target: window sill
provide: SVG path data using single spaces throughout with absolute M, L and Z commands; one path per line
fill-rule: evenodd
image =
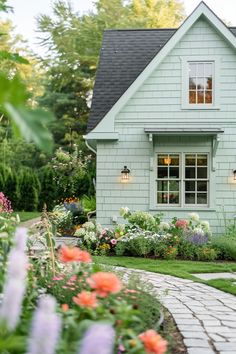
M 182 110 L 209 110 L 215 111 L 220 110 L 220 107 L 218 106 L 210 106 L 194 105 L 182 105 Z
M 152 211 L 182 211 L 195 212 L 199 211 L 199 212 L 203 211 L 204 212 L 216 212 L 216 210 L 215 208 L 203 207 L 169 207 L 165 207 L 158 206 L 154 207 L 150 207 L 149 210 Z

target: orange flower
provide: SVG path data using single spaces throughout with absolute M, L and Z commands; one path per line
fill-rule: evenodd
M 79 262 L 88 263 L 92 261 L 92 259 L 89 253 L 85 251 L 83 251 L 76 247 L 71 248 L 66 246 L 64 246 L 61 248 L 60 255 L 60 260 L 65 263 L 68 262 L 75 262 L 73 261 Z
M 83 291 L 80 293 L 76 295 L 78 296 L 74 297 L 73 296 L 73 301 L 78 305 L 85 308 L 94 308 L 98 306 L 97 298 L 95 293 L 92 293 L 87 291 Z
M 106 297 L 109 293 L 116 293 L 120 291 L 122 287 L 122 284 L 118 277 L 115 274 L 107 272 L 97 272 L 87 279 L 87 283 L 91 286 L 91 288 L 95 289 L 96 293 L 102 297 Z
M 68 304 L 62 304 L 61 307 L 61 309 L 65 312 L 69 310 L 69 308 Z
M 143 342 L 145 350 L 148 353 L 160 354 L 164 354 L 166 352 L 167 348 L 167 343 L 156 331 L 152 330 L 147 330 L 147 331 L 140 334 L 139 337 L 142 342 Z

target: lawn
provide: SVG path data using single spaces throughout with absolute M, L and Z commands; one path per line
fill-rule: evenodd
M 227 279 L 204 281 L 192 275 L 192 274 L 197 273 L 204 273 L 227 272 L 236 272 L 236 262 L 202 262 L 192 261 L 170 260 L 156 260 L 140 258 L 130 257 L 104 257 L 98 256 L 94 258 L 97 263 L 130 268 L 140 269 L 148 271 L 155 272 L 163 274 L 167 274 L 178 277 L 188 279 L 202 283 L 204 283 L 219 289 L 226 292 L 236 295 L 236 285 L 231 280 Z
M 36 211 L 30 212 L 20 211 L 18 212 L 13 212 L 13 216 L 16 216 L 18 214 L 20 218 L 21 222 L 27 221 L 38 217 L 41 215 L 41 212 Z

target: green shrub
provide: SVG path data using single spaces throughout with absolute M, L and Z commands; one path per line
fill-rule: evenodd
M 236 239 L 232 237 L 222 236 L 217 236 L 212 238 L 212 247 L 216 250 L 218 254 L 218 258 L 224 260 L 232 260 L 236 261 Z
M 55 173 L 51 166 L 43 166 L 39 171 L 38 176 L 41 184 L 41 188 L 39 198 L 39 210 L 42 210 L 45 203 L 47 207 L 47 210 L 51 211 L 54 207 L 56 204 L 56 202 L 59 197 L 57 191 L 57 184 L 55 180 Z
M 38 207 L 39 196 L 40 188 L 40 183 L 38 178 L 36 174 L 32 169 L 25 167 L 20 170 L 19 175 L 20 200 L 18 206 L 18 210 L 31 211 L 36 211 Z
M 196 256 L 197 260 L 202 261 L 214 261 L 216 258 L 217 260 L 218 252 L 214 249 L 210 247 L 204 246 L 202 247 L 198 247 L 198 249 L 196 251 Z
M 147 238 L 142 237 L 144 236 L 139 236 L 139 237 L 131 239 L 128 244 L 128 249 L 134 257 L 135 256 L 140 256 L 147 257 L 152 252 L 153 246 L 153 242 Z
M 126 255 L 127 251 L 127 249 L 126 242 L 119 242 L 119 240 L 115 248 L 115 252 L 117 256 L 122 256 Z

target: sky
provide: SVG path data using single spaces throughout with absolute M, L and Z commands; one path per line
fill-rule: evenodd
M 16 32 L 22 34 L 24 38 L 29 41 L 29 45 L 34 51 L 40 55 L 43 55 L 44 52 L 42 48 L 39 44 L 38 35 L 36 32 L 36 22 L 35 18 L 40 14 L 46 14 L 50 15 L 52 6 L 53 0 L 8 0 L 9 5 L 11 5 L 14 9 L 14 14 L 8 14 L 7 17 L 11 19 L 13 23 L 16 27 Z M 220 17 L 232 25 L 236 25 L 236 0 L 205 0 L 206 4 Z M 71 0 L 75 10 L 79 12 L 79 13 L 83 13 L 93 8 L 93 4 L 94 0 Z M 183 0 L 186 10 L 186 14 L 189 15 L 199 3 L 201 0 Z

